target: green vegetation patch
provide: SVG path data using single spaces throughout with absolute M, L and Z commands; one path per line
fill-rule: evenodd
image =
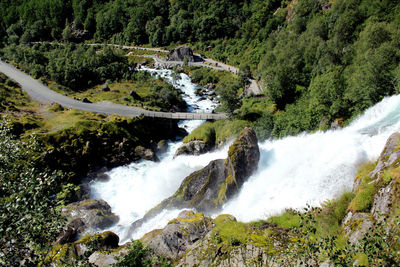
M 214 139 L 215 141 L 215 145 L 223 144 L 227 141 L 233 138 L 240 133 L 241 130 L 247 126 L 251 125 L 250 122 L 242 120 L 219 120 L 214 122 L 208 122 L 203 124 L 190 133 L 189 135 L 185 137 L 184 142 L 188 142 L 194 140 L 202 140 L 206 142 Z M 216 139 L 213 138 L 214 134 Z
M 377 191 L 376 183 L 372 182 L 372 178 L 368 175 L 375 167 L 376 163 L 368 163 L 361 165 L 355 179 L 355 181 L 359 181 L 360 184 L 355 194 L 354 199 L 350 203 L 348 209 L 353 212 L 362 211 L 368 211 L 371 207 L 374 196 Z
M 273 216 L 268 219 L 268 221 L 282 227 L 289 228 L 295 227 L 299 227 L 301 222 L 301 217 L 300 217 L 298 212 L 293 210 L 287 210 L 281 215 L 277 216 Z

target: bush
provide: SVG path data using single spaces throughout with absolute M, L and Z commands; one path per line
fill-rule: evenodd
M 136 239 L 129 248 L 128 254 L 126 256 L 119 258 L 117 263 L 113 266 L 122 267 L 143 267 L 150 266 L 148 267 L 157 266 L 173 266 L 169 261 L 165 259 L 160 257 L 152 256 L 151 255 L 150 249 L 144 246 L 143 243 Z

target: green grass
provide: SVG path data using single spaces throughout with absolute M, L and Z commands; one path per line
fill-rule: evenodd
M 364 164 L 360 166 L 357 174 L 355 178 L 355 182 L 356 181 L 360 180 L 360 184 L 355 195 L 354 199 L 350 202 L 348 209 L 354 212 L 368 211 L 371 207 L 374 196 L 377 190 L 375 183 L 371 183 L 372 179 L 368 174 L 375 168 L 376 164 L 375 162 L 370 162 Z
M 301 218 L 297 211 L 291 210 L 286 210 L 284 213 L 278 216 L 273 216 L 268 219 L 268 221 L 272 223 L 282 227 L 287 228 L 299 227 L 300 226 Z
M 241 130 L 247 126 L 249 126 L 252 124 L 250 122 L 242 120 L 221 120 L 213 122 L 207 122 L 201 125 L 184 138 L 184 142 L 186 143 L 193 140 L 202 140 L 208 142 L 214 139 L 217 144 L 224 143 L 235 136 L 239 134 Z

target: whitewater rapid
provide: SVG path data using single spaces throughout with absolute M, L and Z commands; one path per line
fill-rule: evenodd
M 289 137 L 277 140 L 270 140 L 259 143 L 261 155 L 258 170 L 243 186 L 237 197 L 226 204 L 221 213 L 228 213 L 245 222 L 266 218 L 271 215 L 277 214 L 288 208 L 303 208 L 308 204 L 318 207 L 323 201 L 336 197 L 343 192 L 351 190 L 355 173 L 358 165 L 366 161 L 376 160 L 382 150 L 387 139 L 392 133 L 400 129 L 400 96 L 394 96 L 385 99 L 367 111 L 348 126 L 342 129 L 311 133 L 304 133 L 294 137 Z M 181 156 L 173 159 L 173 155 L 180 142 L 170 144 L 169 150 L 157 163 L 144 161 L 113 169 L 108 173 L 112 179 L 106 182 L 91 183 L 92 197 L 105 199 L 120 218 L 120 222 L 109 230 L 116 232 L 121 238 L 121 242 L 139 238 L 151 230 L 164 227 L 168 221 L 176 217 L 181 210 L 164 211 L 141 227 L 137 232 L 127 236 L 127 232 L 131 223 L 140 218 L 149 210 L 174 193 L 187 175 L 205 166 L 212 160 L 227 158 L 227 147 L 201 156 Z M 187 76 L 187 80 L 177 81 L 184 86 L 193 86 Z M 191 121 L 193 127 L 185 126 L 189 130 L 202 122 Z
M 147 211 L 154 207 L 166 198 L 174 194 L 183 179 L 193 172 L 200 169 L 208 164 L 210 160 L 224 158 L 227 152 L 227 147 L 219 151 L 198 156 L 180 156 L 174 159 L 175 152 L 183 142 L 181 141 L 174 142 L 170 141 L 168 144 L 168 149 L 166 153 L 158 155 L 160 162 L 145 161 L 135 162 L 128 165 L 115 168 L 106 173 L 110 176 L 110 180 L 105 182 L 99 181 L 90 182 L 91 193 L 91 197 L 97 199 L 104 199 L 111 207 L 113 212 L 120 217 L 118 224 L 108 229 L 119 235 L 121 244 L 132 239 L 136 239 L 141 237 L 146 233 L 156 228 L 163 228 L 169 221 L 177 216 L 181 210 L 165 211 L 161 213 L 149 222 L 147 222 L 134 233 L 128 236 L 129 226 L 135 221 L 143 217 Z M 173 72 L 170 70 L 159 70 L 143 67 L 142 66 L 141 70 L 149 71 L 153 75 L 163 77 L 176 88 L 183 92 L 183 98 L 188 105 L 188 111 L 193 112 L 211 112 L 218 105 L 209 99 L 202 99 L 194 93 L 199 86 L 192 83 L 188 75 L 182 73 L 173 78 Z M 190 132 L 205 121 L 196 120 L 188 120 L 179 122 L 179 127 L 183 128 Z

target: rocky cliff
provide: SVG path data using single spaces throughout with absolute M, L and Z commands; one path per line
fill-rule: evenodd
M 170 61 L 184 61 L 186 58 L 188 62 L 194 62 L 195 60 L 192 49 L 186 46 L 182 46 L 175 49 L 171 50 L 170 51 L 166 57 L 167 60 Z
M 238 192 L 244 182 L 256 171 L 260 155 L 257 138 L 253 129 L 246 127 L 230 147 L 227 159 L 214 160 L 202 169 L 193 173 L 184 179 L 179 188 L 174 195 L 164 201 L 154 209 L 148 213 L 145 217 L 149 217 L 153 216 L 163 209 L 168 208 L 194 208 L 199 211 L 204 212 L 213 212 L 219 209 L 228 200 Z

